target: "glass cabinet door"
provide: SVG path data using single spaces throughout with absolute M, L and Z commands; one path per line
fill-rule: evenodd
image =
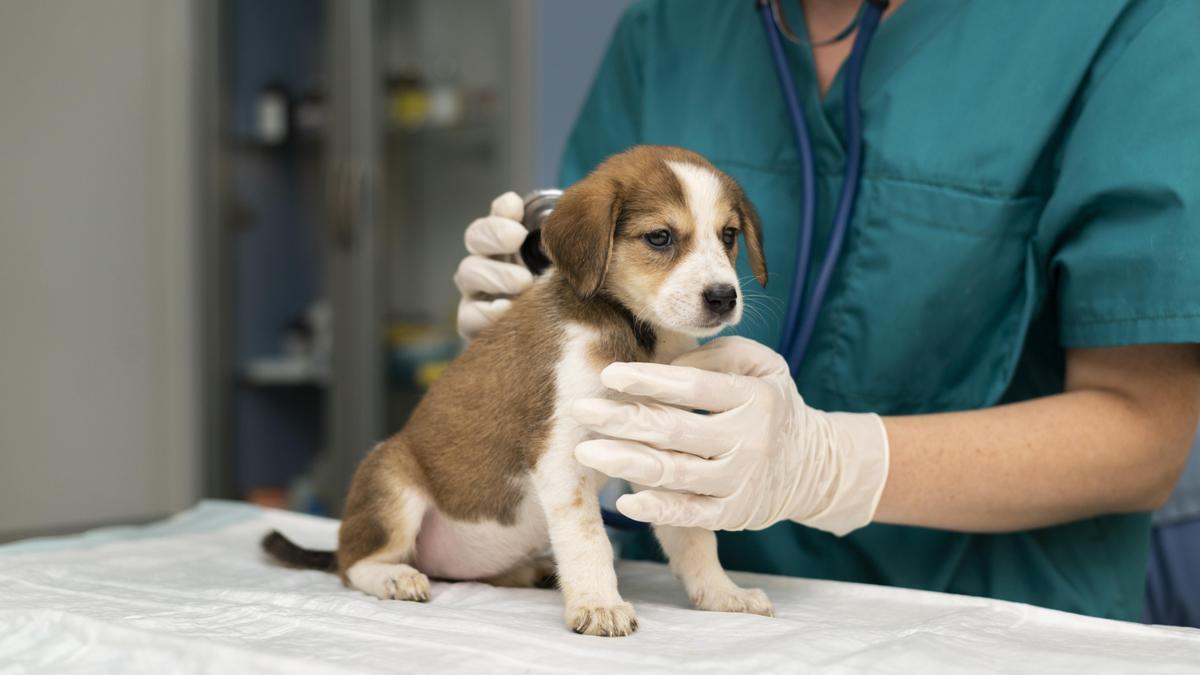
M 463 252 L 463 232 L 472 219 L 485 215 L 492 199 L 506 190 L 526 191 L 531 187 L 530 141 L 532 117 L 529 99 L 532 55 L 529 46 L 531 0 L 341 0 L 328 2 L 331 115 L 329 164 L 331 240 L 327 266 L 333 318 L 333 375 L 329 401 L 329 457 L 320 471 L 324 501 L 338 505 L 356 463 L 375 443 L 400 429 L 425 390 L 462 347 L 453 325 L 459 299 L 452 278 Z
M 207 292 L 205 336 L 212 343 L 206 353 L 206 376 L 212 384 L 205 433 L 213 439 L 208 492 L 219 496 L 244 498 L 265 505 L 322 512 L 299 484 L 324 449 L 326 392 L 329 378 L 324 277 L 326 135 L 323 59 L 326 15 L 322 0 L 226 0 L 206 6 L 214 45 L 213 76 L 206 94 L 215 122 L 205 130 L 218 161 L 213 171 L 214 221 L 203 230 Z
M 521 3 L 490 0 L 378 0 L 376 22 L 381 151 L 380 204 L 382 275 L 388 373 L 385 418 L 389 429 L 399 429 L 419 394 L 460 347 L 453 323 L 459 296 L 451 278 L 463 253 L 463 231 L 473 219 L 485 215 L 491 200 L 505 190 L 527 190 L 529 169 L 514 171 L 514 142 L 527 122 L 514 96 L 527 88 L 517 81 L 528 76 L 528 49 L 523 55 L 517 37 L 525 24 Z

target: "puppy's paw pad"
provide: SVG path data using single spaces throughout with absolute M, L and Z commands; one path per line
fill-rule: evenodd
M 575 632 L 581 634 L 606 637 L 628 636 L 637 630 L 638 624 L 633 607 L 627 602 L 610 606 L 582 606 L 568 607 L 565 615 L 566 625 Z
M 428 602 L 431 598 L 431 587 L 428 577 L 424 574 L 415 571 L 395 574 L 384 582 L 384 591 L 387 599 L 421 602 Z
M 746 589 L 736 588 L 732 590 L 720 590 L 706 589 L 701 591 L 694 599 L 695 607 L 700 610 L 726 612 L 745 613 L 755 614 L 770 617 L 774 616 L 773 606 L 766 594 L 760 589 Z

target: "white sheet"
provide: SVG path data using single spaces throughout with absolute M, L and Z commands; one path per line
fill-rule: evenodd
M 608 639 L 573 635 L 562 626 L 560 598 L 555 591 L 498 589 L 475 583 L 435 584 L 429 605 L 380 600 L 343 588 L 333 575 L 273 567 L 257 551 L 258 538 L 273 526 L 310 545 L 332 545 L 335 521 L 229 503 L 208 502 L 163 524 L 0 547 L 0 673 L 43 672 L 138 673 L 372 673 L 437 670 L 479 672 L 793 672 L 802 671 L 895 673 L 966 672 L 1200 672 L 1200 631 L 1155 627 L 1083 617 L 1019 604 L 873 586 L 740 574 L 738 581 L 767 589 L 779 613 L 775 618 L 690 611 L 680 588 L 661 564 L 620 563 L 621 592 L 638 610 L 641 630 L 630 638 Z

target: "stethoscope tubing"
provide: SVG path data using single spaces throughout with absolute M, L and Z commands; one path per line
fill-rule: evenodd
M 783 329 L 780 352 L 787 355 L 794 343 L 808 273 L 814 229 L 816 189 L 812 146 L 804 111 L 800 103 L 791 71 L 787 64 L 781 36 L 769 2 L 760 2 L 760 12 L 789 120 L 793 130 L 793 140 L 800 163 L 803 202 L 801 221 L 794 264 L 794 274 Z
M 779 350 L 785 357 L 794 376 L 798 373 L 810 345 L 817 320 L 839 259 L 853 213 L 861 177 L 863 149 L 860 92 L 861 77 L 867 51 L 887 4 L 881 0 L 864 0 L 865 4 L 851 53 L 847 60 L 844 84 L 844 112 L 847 137 L 846 160 L 842 184 L 830 236 L 811 295 L 805 302 L 816 211 L 815 162 L 806 118 L 795 88 L 794 78 L 784 51 L 780 33 L 770 2 L 760 2 L 759 6 L 773 63 L 779 80 L 801 167 L 802 215 L 794 274 Z

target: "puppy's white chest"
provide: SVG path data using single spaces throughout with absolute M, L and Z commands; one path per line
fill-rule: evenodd
M 577 401 L 588 398 L 625 399 L 629 397 L 607 388 L 601 382 L 600 373 L 607 364 L 595 350 L 604 338 L 596 329 L 577 324 L 568 324 L 565 328 L 565 337 L 560 358 L 555 368 L 556 388 L 555 410 L 545 454 L 539 463 L 537 471 L 571 473 L 579 470 L 575 467 L 574 448 L 591 436 L 588 431 L 575 422 L 571 414 L 572 407 Z M 673 333 L 658 336 L 655 360 L 661 363 L 667 363 L 695 346 L 695 338 Z M 598 491 L 608 479 L 601 474 L 586 468 L 589 484 L 586 489 Z
M 587 431 L 572 418 L 571 409 L 575 402 L 587 398 L 606 398 L 612 392 L 601 384 L 600 375 L 602 365 L 593 354 L 593 350 L 601 336 L 596 330 L 577 324 L 568 324 L 564 329 L 565 337 L 560 358 L 555 368 L 555 408 L 544 453 L 535 471 L 568 474 L 575 473 L 574 447 L 587 438 Z M 599 473 L 589 471 L 589 490 L 598 490 L 603 481 Z
M 585 398 L 602 397 L 607 390 L 600 382 L 601 364 L 591 353 L 601 337 L 596 330 L 577 324 L 568 324 L 565 328 L 565 337 L 560 358 L 555 369 L 556 401 L 556 416 L 569 416 L 569 410 L 574 401 Z

